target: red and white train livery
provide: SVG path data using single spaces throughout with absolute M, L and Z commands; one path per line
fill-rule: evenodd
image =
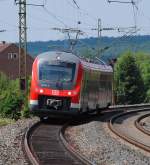
M 71 114 L 79 112 L 83 112 L 108 106 L 111 102 L 112 94 L 112 76 L 113 72 L 111 67 L 107 65 L 103 65 L 86 62 L 71 53 L 61 52 L 46 52 L 41 54 L 37 56 L 33 64 L 31 85 L 30 92 L 30 98 L 29 103 L 31 112 L 32 112 L 41 117 L 45 117 L 50 115 L 53 113 L 67 113 Z

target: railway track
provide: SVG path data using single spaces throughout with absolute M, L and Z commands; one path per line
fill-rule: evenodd
M 136 124 L 138 125 L 137 123 L 139 118 L 144 115 L 144 116 L 149 114 L 150 110 L 150 109 L 142 109 L 140 110 L 129 111 L 127 112 L 121 113 L 115 116 L 113 116 L 108 124 L 109 127 L 111 131 L 123 139 L 136 146 L 148 152 L 150 152 L 150 137 L 149 135 L 142 132 L 138 129 L 137 128 Z
M 138 129 L 149 136 L 150 136 L 150 130 L 145 129 L 144 126 L 146 124 L 146 120 L 149 116 L 150 118 L 150 113 L 143 115 L 138 118 L 135 122 L 135 125 L 137 128 Z
M 46 122 L 47 123 L 38 122 L 29 128 L 25 135 L 24 142 L 24 148 L 23 146 L 26 155 L 30 163 L 34 165 L 44 165 L 48 164 L 57 165 L 61 164 L 62 165 L 91 165 L 95 163 L 91 162 L 84 157 L 79 153 L 69 144 L 65 138 L 65 131 L 68 126 L 68 121 L 60 119 L 52 119 Z M 131 110 L 130 112 L 123 113 L 112 118 L 110 124 L 109 122 L 109 126 L 112 131 L 128 141 L 131 141 L 131 143 L 143 148 L 145 150 L 149 152 L 150 152 L 150 146 L 149 135 L 144 135 L 149 139 L 145 141 L 147 141 L 148 145 L 143 144 L 143 142 L 137 142 L 138 140 L 133 137 L 128 138 L 126 134 L 124 136 L 124 132 L 120 130 L 122 129 L 120 127 L 118 130 L 118 126 L 114 128 L 114 126 L 118 125 L 117 123 L 121 124 L 120 123 L 125 119 L 122 119 L 123 116 L 127 116 L 124 118 L 129 119 L 130 115 L 135 116 L 134 113 L 140 114 L 136 117 L 140 116 L 143 111 L 140 110 L 136 111 Z M 79 119 L 80 121 L 76 121 L 77 123 L 85 120 L 85 118 L 81 118 L 83 119 Z M 148 107 L 144 112 L 147 114 L 149 110 Z M 117 110 L 116 111 L 114 107 L 114 113 L 118 113 Z M 87 117 L 86 115 L 86 120 L 90 118 L 92 116 Z M 123 112 L 123 108 L 121 108 L 120 112 Z M 124 109 L 127 110 L 126 106 Z M 110 111 L 109 109 L 108 112 Z M 137 143 L 139 144 L 134 144 Z
M 52 165 L 60 165 L 58 164 L 65 165 L 82 165 L 87 164 L 85 165 L 93 164 L 90 162 L 85 158 L 74 150 L 67 142 L 64 136 L 64 132 L 67 126 L 66 122 L 61 119 L 55 119 L 55 122 L 54 120 L 43 123 L 39 122 L 30 127 L 26 133 L 24 141 L 24 147 L 25 153 L 31 164 L 36 165 L 40 164 L 41 165 L 51 164 Z

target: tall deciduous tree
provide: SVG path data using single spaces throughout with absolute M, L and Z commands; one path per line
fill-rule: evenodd
M 150 102 L 150 58 L 149 54 L 146 54 L 142 52 L 138 52 L 140 53 L 137 53 L 135 57 L 136 57 L 136 63 L 137 63 L 141 73 L 144 83 L 146 91 L 146 95 L 145 102 Z
M 127 52 L 118 59 L 115 69 L 115 78 L 116 84 L 117 102 L 120 104 L 135 104 L 144 102 L 145 96 L 145 90 L 143 81 L 141 76 L 140 71 L 136 64 L 134 56 L 130 53 L 132 52 Z

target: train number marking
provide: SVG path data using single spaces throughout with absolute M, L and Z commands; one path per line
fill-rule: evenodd
M 57 90 L 52 90 L 52 95 L 59 95 L 59 91 Z

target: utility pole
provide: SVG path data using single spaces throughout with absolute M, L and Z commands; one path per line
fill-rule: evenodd
M 115 62 L 116 64 L 117 60 L 115 57 L 113 60 L 112 58 L 109 62 L 109 63 L 112 67 L 113 71 L 112 84 L 112 105 L 115 105 L 116 104 L 116 100 L 115 87 L 115 67 L 114 69 L 115 65 Z
M 27 33 L 26 16 L 26 6 L 28 5 L 33 6 L 40 6 L 44 7 L 44 5 L 38 4 L 27 4 L 26 1 L 27 0 L 15 0 L 15 4 L 18 5 L 19 5 L 19 75 L 20 89 L 26 92 L 27 92 Z
M 27 75 L 26 71 L 27 73 L 26 67 L 27 69 L 27 34 L 26 17 L 26 0 L 15 0 L 15 2 L 18 6 L 19 4 L 19 77 L 20 85 L 20 89 L 25 91 L 26 93 L 27 91 Z
M 100 54 L 100 41 L 102 28 L 101 19 L 98 19 L 98 57 Z
M 97 44 L 98 46 L 98 54 L 97 52 L 98 55 L 96 56 L 100 56 L 100 51 L 101 53 L 100 48 L 100 40 L 102 36 L 102 31 L 116 30 L 113 28 L 102 28 L 102 22 L 100 18 L 98 20 L 98 24 L 97 28 L 93 28 L 90 30 L 96 30 L 98 33 L 97 32 L 98 36 Z
M 137 30 L 137 20 L 136 11 L 138 11 L 138 9 L 137 2 L 134 0 L 120 1 L 122 0 L 107 0 L 108 3 L 118 3 L 127 4 L 131 4 L 133 8 L 133 15 L 134 23 L 135 33 Z
M 62 32 L 62 33 L 66 33 L 68 35 L 69 45 L 70 43 L 70 48 L 69 48 L 71 52 L 72 52 L 74 48 L 78 41 L 78 37 L 79 35 L 83 35 L 84 34 L 81 30 L 74 28 L 60 28 L 54 27 L 56 28 L 52 28 L 52 30 L 56 30 Z M 75 38 L 73 39 L 71 39 L 70 33 L 74 34 L 73 33 L 75 34 Z

